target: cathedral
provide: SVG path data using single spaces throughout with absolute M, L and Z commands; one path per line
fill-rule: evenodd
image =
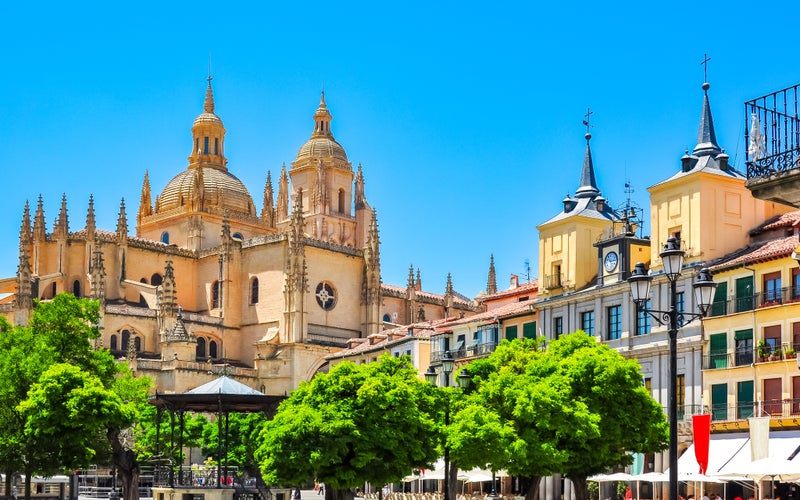
M 376 212 L 366 200 L 364 176 L 360 165 L 354 170 L 342 145 L 334 139 L 324 93 L 316 110 L 312 135 L 300 148 L 290 167 L 283 166 L 277 180 L 277 196 L 268 171 L 259 209 L 245 185 L 228 169 L 225 148 L 226 129 L 216 112 L 210 76 L 202 112 L 193 122 L 189 164 L 158 192 L 153 192 L 145 171 L 134 234 L 129 234 L 125 201 L 121 203 L 115 232 L 96 228 L 93 200 L 89 199 L 84 229 L 70 232 L 66 194 L 51 232 L 47 231 L 41 196 L 33 213 L 26 202 L 19 237 L 18 276 L 0 281 L 1 290 L 10 294 L 0 310 L 13 324 L 26 324 L 36 300 L 48 300 L 63 292 L 101 301 L 101 336 L 97 344 L 126 359 L 136 372 L 152 377 L 159 393 L 182 393 L 224 373 L 266 394 L 286 394 L 327 366 L 325 356 L 347 345 L 348 340 L 376 334 L 390 324 L 473 314 L 478 305 L 449 288 L 443 296 L 422 292 L 419 270 L 415 281 L 412 270 L 406 288 L 381 284 L 380 249 Z

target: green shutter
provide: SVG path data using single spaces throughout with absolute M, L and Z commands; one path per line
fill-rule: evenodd
M 735 331 L 735 340 L 748 340 L 753 338 L 753 331 L 752 329 L 749 329 L 745 330 Z
M 537 336 L 536 322 L 523 323 L 523 337 L 526 338 L 535 339 Z
M 752 380 L 748 381 L 737 382 L 737 418 L 742 419 L 751 418 L 754 414 L 753 408 L 754 392 L 754 382 Z
M 727 368 L 728 355 L 727 342 L 727 333 L 720 333 L 718 334 L 714 334 L 710 336 L 709 363 L 708 368 L 716 369 L 723 368 Z
M 727 384 L 716 384 L 711 386 L 711 396 L 712 420 L 727 420 L 728 390 Z
M 754 297 L 753 276 L 741 278 L 736 280 L 736 312 L 748 311 L 754 309 Z
M 510 326 L 506 327 L 505 332 L 505 336 L 507 340 L 513 340 L 517 338 L 517 332 L 518 328 L 515 324 L 514 326 Z
M 714 299 L 712 305 L 711 312 L 710 316 L 719 316 L 727 314 L 727 282 L 722 282 L 717 284 Z

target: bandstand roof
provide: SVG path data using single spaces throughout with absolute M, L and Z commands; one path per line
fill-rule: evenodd
M 274 412 L 280 402 L 284 400 L 285 396 L 266 395 L 224 375 L 183 394 L 159 394 L 158 392 L 149 398 L 149 402 L 157 407 L 171 411 L 187 411 L 213 413 L 242 412 Z

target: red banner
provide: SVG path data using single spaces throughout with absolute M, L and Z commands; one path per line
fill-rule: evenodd
M 708 468 L 710 439 L 710 430 L 711 414 L 693 415 L 693 429 L 695 456 L 699 466 L 699 474 L 705 474 Z

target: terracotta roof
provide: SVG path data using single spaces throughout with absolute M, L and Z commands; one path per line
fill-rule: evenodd
M 752 236 L 771 230 L 783 227 L 793 227 L 799 223 L 800 223 L 800 211 L 795 211 L 773 217 L 750 231 L 749 234 Z
M 483 302 L 502 298 L 533 291 L 538 292 L 539 285 L 538 278 L 535 278 L 529 282 L 520 285 L 515 288 L 512 288 L 497 292 L 493 294 L 486 294 L 475 298 L 480 302 Z
M 388 295 L 403 298 L 406 296 L 407 288 L 383 283 L 381 285 L 383 291 L 388 292 Z M 439 302 L 444 300 L 445 296 L 424 291 L 416 291 L 416 296 L 424 302 Z M 472 306 L 471 301 L 465 300 L 463 295 L 454 292 L 453 299 L 453 303 L 462 304 L 467 307 Z
M 358 338 L 350 339 L 350 341 L 358 341 L 359 343 L 349 348 L 343 349 L 325 357 L 326 360 L 337 359 L 343 358 L 373 351 L 385 351 L 393 346 L 406 342 L 410 339 L 423 340 L 427 340 L 435 333 L 437 328 L 447 323 L 452 322 L 454 318 L 443 319 L 416 323 L 404 326 L 397 327 L 379 332 L 376 336 L 377 341 L 373 343 L 369 342 L 369 337 L 365 338 Z M 408 334 L 409 329 L 412 329 L 412 335 Z
M 709 268 L 712 272 L 716 272 L 745 265 L 788 257 L 798 246 L 798 240 L 797 236 L 789 236 L 766 241 L 757 242 L 737 250 L 723 257 Z
M 473 323 L 480 323 L 484 324 L 493 322 L 497 319 L 502 319 L 519 315 L 533 310 L 536 299 L 532 298 L 527 300 L 506 304 L 497 308 L 465 318 L 461 318 L 447 323 L 447 327 Z M 436 333 L 445 333 L 450 330 L 449 328 L 443 332 L 441 328 Z

